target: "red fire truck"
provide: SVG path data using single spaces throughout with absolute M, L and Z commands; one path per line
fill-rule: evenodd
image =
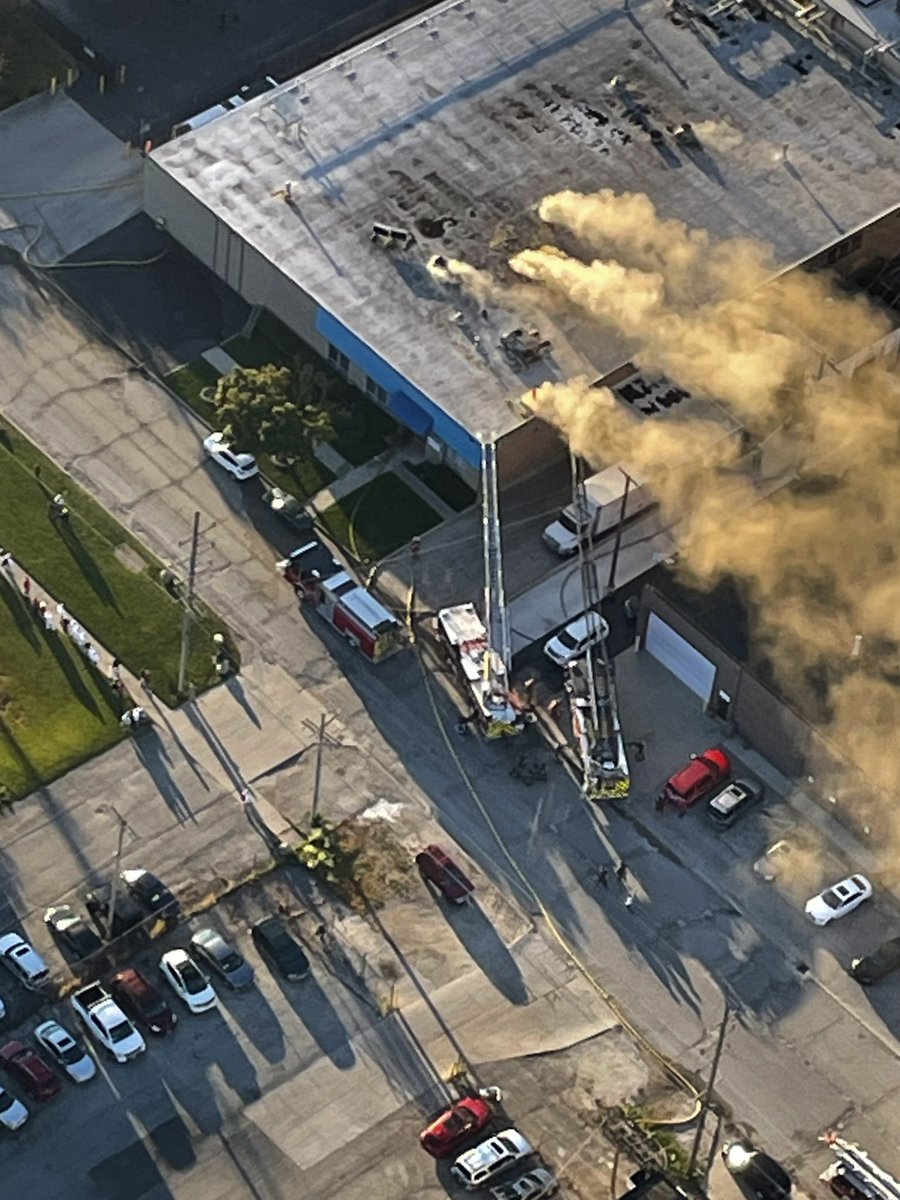
M 404 628 L 400 621 L 358 583 L 319 540 L 312 540 L 292 552 L 288 558 L 278 563 L 278 568 L 295 590 L 301 605 L 308 603 L 366 657 L 374 661 L 380 661 L 405 645 Z

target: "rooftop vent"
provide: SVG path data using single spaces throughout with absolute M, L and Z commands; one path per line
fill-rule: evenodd
M 415 242 L 415 238 L 408 230 L 379 223 L 373 223 L 371 237 L 373 243 L 387 249 L 392 249 L 396 248 L 407 249 Z

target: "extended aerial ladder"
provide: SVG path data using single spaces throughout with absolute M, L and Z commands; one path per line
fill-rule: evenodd
M 834 1132 L 829 1132 L 820 1139 L 828 1145 L 837 1159 L 823 1174 L 821 1178 L 830 1184 L 835 1194 L 846 1195 L 862 1192 L 871 1200 L 900 1200 L 900 1183 L 886 1171 L 877 1165 L 871 1157 L 857 1145 L 849 1142 Z
M 496 453 L 493 441 L 488 441 L 482 449 L 482 520 L 484 587 L 483 621 L 471 603 L 443 609 L 437 613 L 436 632 L 447 656 L 454 666 L 457 680 L 472 708 L 471 716 L 486 737 L 493 738 L 520 733 L 525 726 L 525 720 L 510 691 L 511 644 L 503 574 Z
M 600 636 L 583 657 L 572 662 L 566 669 L 566 690 L 568 694 L 571 727 L 581 762 L 583 795 L 593 801 L 627 798 L 630 788 L 630 772 L 620 725 L 614 666 L 607 649 L 605 622 Z M 597 581 L 596 564 L 591 557 L 591 543 L 589 537 L 579 543 L 579 566 L 583 612 L 596 612 L 598 621 L 603 621 L 600 612 L 601 595 Z M 583 469 L 580 461 L 572 454 L 573 501 L 577 505 L 583 502 Z

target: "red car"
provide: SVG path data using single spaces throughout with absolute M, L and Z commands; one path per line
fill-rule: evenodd
M 446 899 L 455 904 L 461 904 L 468 901 L 475 889 L 473 884 L 450 857 L 438 845 L 430 845 L 417 854 L 415 860 L 423 879 L 432 889 L 436 889 Z
M 177 1021 L 176 1015 L 156 988 L 136 969 L 130 968 L 121 971 L 112 978 L 109 989 L 114 1000 L 125 1012 L 151 1033 L 158 1035 L 163 1035 L 174 1032 Z
M 693 756 L 690 763 L 671 776 L 667 782 L 657 801 L 657 807 L 661 810 L 670 805 L 680 811 L 684 812 L 713 791 L 728 777 L 731 771 L 731 764 L 727 755 L 720 749 L 712 748 L 699 755 Z
M 20 1082 L 31 1097 L 38 1101 L 46 1101 L 56 1096 L 61 1091 L 61 1081 L 35 1051 L 18 1041 L 11 1041 L 0 1048 L 0 1060 L 7 1071 Z
M 486 1101 L 478 1097 L 464 1097 L 442 1113 L 420 1133 L 420 1144 L 433 1158 L 444 1158 L 454 1155 L 469 1138 L 483 1130 L 493 1118 L 493 1111 Z

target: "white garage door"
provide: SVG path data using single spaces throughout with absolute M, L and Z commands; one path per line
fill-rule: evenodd
M 706 703 L 710 698 L 715 678 L 715 665 L 703 655 L 656 614 L 651 612 L 647 627 L 644 646 L 646 650 Z

